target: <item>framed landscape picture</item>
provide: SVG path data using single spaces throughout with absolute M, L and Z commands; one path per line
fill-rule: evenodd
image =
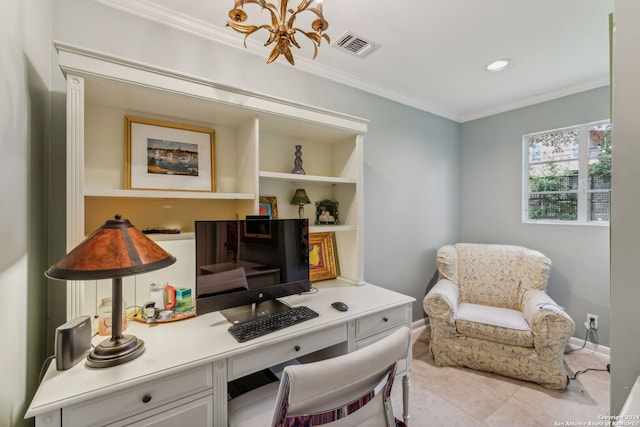
M 333 233 L 327 232 L 321 232 L 319 233 L 310 233 L 309 242 L 309 258 L 310 280 L 312 282 L 337 278 L 338 272 L 338 266 Z
M 215 133 L 213 129 L 130 116 L 125 116 L 125 155 L 125 184 L 127 189 L 190 191 L 200 191 L 215 192 Z

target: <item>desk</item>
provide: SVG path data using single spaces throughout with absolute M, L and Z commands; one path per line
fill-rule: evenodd
M 354 286 L 335 280 L 316 283 L 317 293 L 291 296 L 281 299 L 291 305 L 305 305 L 320 313 L 316 318 L 244 343 L 239 343 L 226 331 L 230 325 L 219 312 L 209 313 L 182 321 L 149 325 L 131 321 L 126 332 L 145 340 L 146 351 L 139 357 L 123 365 L 100 369 L 90 369 L 82 362 L 65 371 L 57 371 L 54 362 L 50 365 L 25 416 L 35 418 L 37 427 L 107 425 L 111 426 L 134 425 L 178 425 L 223 427 L 227 425 L 227 382 L 295 358 L 317 359 L 350 352 L 374 342 L 403 326 L 411 326 L 411 306 L 413 298 L 374 285 Z M 408 420 L 408 398 L 411 357 L 397 368 L 403 380 L 404 414 Z M 346 312 L 339 312 L 329 305 L 335 301 L 344 301 L 351 308 Z M 97 343 L 105 337 L 96 337 Z

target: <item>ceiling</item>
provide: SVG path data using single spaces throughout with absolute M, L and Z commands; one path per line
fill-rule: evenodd
M 323 43 L 316 59 L 312 61 L 313 47 L 304 37 L 298 37 L 302 50 L 293 49 L 297 68 L 454 120 L 462 122 L 606 85 L 609 81 L 609 57 L 608 14 L 614 9 L 611 0 L 324 0 L 324 15 L 329 24 L 328 34 L 334 42 L 347 30 L 380 46 L 373 53 L 360 58 Z M 263 47 L 268 35 L 263 29 L 249 37 L 245 50 L 242 36 L 226 26 L 228 12 L 234 5 L 234 0 L 98 0 L 105 4 L 209 38 L 267 58 L 272 47 Z M 247 23 L 258 25 L 269 22 L 269 15 L 253 4 L 245 8 L 249 16 Z M 500 72 L 488 72 L 483 67 L 498 58 L 510 58 L 512 67 Z M 313 15 L 305 11 L 298 20 L 296 26 L 308 29 L 302 15 Z M 271 66 L 290 66 L 282 56 Z M 298 0 L 290 0 L 294 8 Z

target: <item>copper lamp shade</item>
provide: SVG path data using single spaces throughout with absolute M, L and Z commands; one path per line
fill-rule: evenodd
M 46 276 L 54 279 L 73 280 L 91 280 L 124 277 L 152 271 L 168 266 L 177 260 L 127 221 L 117 216 L 114 220 L 108 220 L 103 226 L 88 237 L 64 257 L 47 270 Z
M 176 259 L 137 229 L 127 220 L 122 220 L 117 214 L 114 220 L 109 220 L 70 252 L 46 271 L 45 275 L 50 278 L 62 280 L 92 280 L 112 278 L 112 337 L 97 345 L 87 358 L 87 365 L 96 368 L 112 366 L 127 362 L 144 353 L 144 342 L 132 335 L 123 335 L 122 330 L 122 277 L 153 271 L 174 264 Z

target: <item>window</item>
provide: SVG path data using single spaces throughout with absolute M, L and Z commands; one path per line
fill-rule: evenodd
M 526 135 L 523 136 L 524 162 L 523 222 L 534 223 L 608 224 L 610 215 L 611 165 L 611 141 L 610 134 L 611 126 L 608 120 L 578 126 Z

